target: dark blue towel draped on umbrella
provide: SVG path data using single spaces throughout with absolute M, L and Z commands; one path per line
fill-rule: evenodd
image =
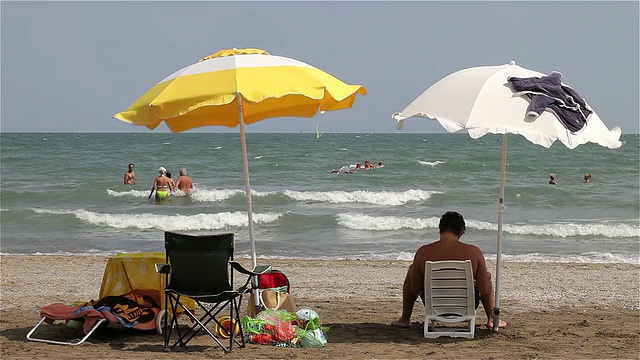
M 583 97 L 577 92 L 570 87 L 561 83 L 561 73 L 557 72 L 553 72 L 548 76 L 524 78 L 512 77 L 508 79 L 515 91 L 524 94 L 532 100 L 527 110 L 527 115 L 534 116 L 538 116 L 547 108 L 555 113 L 564 126 L 572 132 L 575 133 L 581 130 L 586 124 L 586 120 L 592 112 L 587 106 Z

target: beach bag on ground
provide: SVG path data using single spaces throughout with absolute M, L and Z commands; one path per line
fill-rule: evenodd
M 317 312 L 308 308 L 302 308 L 296 312 L 296 318 L 295 322 L 297 331 L 296 334 L 299 340 L 298 342 L 301 347 L 308 348 L 317 348 L 324 347 L 327 341 L 325 333 L 329 328 L 321 325 L 320 318 Z
M 259 275 L 258 278 L 258 289 L 260 310 L 268 309 L 273 310 L 285 310 L 294 313 L 296 312 L 296 306 L 294 301 L 290 294 L 290 282 L 285 274 L 278 270 L 271 270 L 271 272 Z M 253 291 L 249 297 L 247 309 L 247 315 L 254 318 L 257 314 L 255 306 L 255 296 Z

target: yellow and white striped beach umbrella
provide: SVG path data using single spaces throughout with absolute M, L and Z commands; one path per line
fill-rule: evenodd
M 179 132 L 203 126 L 221 126 L 234 127 L 240 125 L 240 131 L 247 201 L 252 265 L 256 267 L 256 258 L 250 185 L 244 125 L 274 117 L 312 117 L 319 112 L 351 108 L 357 94 L 366 95 L 366 88 L 360 85 L 350 85 L 312 66 L 294 59 L 272 55 L 261 49 L 234 49 L 217 52 L 172 74 L 154 86 L 124 111 L 113 115 L 115 119 L 155 129 L 163 120 L 172 132 Z
M 267 51 L 256 49 L 230 49 L 220 51 L 207 57 L 172 74 L 155 85 L 123 112 L 113 115 L 116 119 L 153 129 L 164 121 L 172 132 L 179 132 L 194 128 L 212 125 L 234 127 L 239 126 L 241 114 L 246 125 L 265 119 L 279 117 L 312 117 L 319 111 L 327 111 L 351 108 L 357 94 L 366 95 L 366 90 L 363 86 L 346 84 L 333 76 L 303 62 L 289 58 L 271 55 Z M 241 104 L 243 113 L 238 113 Z

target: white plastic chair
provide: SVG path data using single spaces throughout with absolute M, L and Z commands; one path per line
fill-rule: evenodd
M 429 338 L 437 338 L 442 336 L 469 338 L 474 337 L 476 315 L 475 310 L 475 293 L 471 260 L 465 261 L 427 261 L 425 267 L 425 304 L 426 310 L 424 328 L 424 337 Z M 467 328 L 445 326 L 438 326 L 438 323 L 452 324 L 459 323 L 467 323 Z

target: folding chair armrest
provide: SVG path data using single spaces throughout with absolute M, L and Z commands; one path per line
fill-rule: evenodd
M 157 273 L 164 274 L 168 274 L 170 273 L 171 265 L 169 264 L 156 263 L 155 265 Z
M 258 265 L 260 266 L 256 266 L 252 271 L 254 273 L 259 275 L 271 272 L 272 268 L 272 266 L 270 265 Z
M 241 273 L 252 276 L 259 275 L 266 273 L 267 273 L 272 270 L 271 269 L 271 265 L 259 266 L 257 266 L 252 270 L 251 271 L 245 268 L 237 262 L 235 261 L 230 261 L 230 263 L 235 270 Z

